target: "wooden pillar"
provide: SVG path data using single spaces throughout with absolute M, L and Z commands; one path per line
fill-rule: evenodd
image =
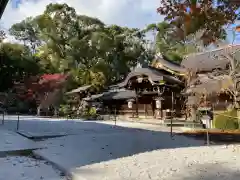
M 145 119 L 147 117 L 147 113 L 146 104 L 144 104 L 144 109 Z
M 160 117 L 161 115 L 161 121 L 163 118 L 163 112 L 162 103 L 162 99 L 160 99 L 160 106 L 161 104 L 160 110 L 160 115 L 161 113 Z
M 138 96 L 138 92 L 136 90 L 136 116 L 139 117 L 138 106 L 139 101 Z
M 170 104 L 172 104 L 171 111 L 171 138 L 173 135 L 173 117 L 174 103 L 174 94 L 172 91 L 172 95 L 171 99 L 172 103 Z

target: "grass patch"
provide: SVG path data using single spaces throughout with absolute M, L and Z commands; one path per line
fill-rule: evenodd
M 209 133 L 209 134 L 213 134 L 217 135 L 217 134 L 221 135 L 219 134 L 223 135 L 225 134 L 228 135 L 240 135 L 240 131 L 239 129 L 235 130 L 229 130 L 213 129 L 208 129 L 210 130 L 202 129 L 198 129 L 194 130 L 195 129 L 191 130 L 187 130 L 181 133 L 185 134 L 189 134 L 196 135 L 206 134 L 207 130 Z

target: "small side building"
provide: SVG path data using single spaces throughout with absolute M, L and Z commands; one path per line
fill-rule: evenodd
M 226 110 L 233 102 L 233 98 L 231 93 L 234 84 L 232 78 L 230 74 L 231 62 L 227 56 L 234 56 L 235 54 L 240 52 L 240 45 L 228 45 L 211 51 L 209 51 L 202 53 L 192 54 L 188 56 L 183 60 L 181 65 L 188 70 L 188 76 L 189 78 L 185 88 L 185 94 L 188 98 L 188 104 L 191 106 L 197 106 L 198 108 L 205 107 L 210 107 L 216 110 Z

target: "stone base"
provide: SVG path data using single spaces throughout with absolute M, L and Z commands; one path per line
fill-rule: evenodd
M 0 142 L 0 155 L 4 155 L 27 151 L 35 150 L 40 148 L 41 147 L 34 142 L 26 138 L 25 138 L 18 134 L 14 132 L 5 130 L 0 130 L 0 137 L 1 135 Z
M 68 134 L 64 133 L 58 132 L 60 133 L 54 132 L 43 132 L 45 133 L 41 132 L 42 133 L 36 132 L 38 133 L 27 131 L 21 130 L 20 129 L 17 133 L 29 139 L 42 139 L 53 138 L 65 136 Z

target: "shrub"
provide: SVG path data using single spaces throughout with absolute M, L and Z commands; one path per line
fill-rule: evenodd
M 222 113 L 215 116 L 213 122 L 214 127 L 218 129 L 227 130 L 232 130 L 237 129 L 239 128 L 237 116 L 237 111 L 235 109 L 231 109 L 233 110 L 226 111 Z
M 61 105 L 60 106 L 59 111 L 60 115 L 65 116 L 69 116 L 71 113 L 71 109 L 70 105 L 63 104 Z
M 97 118 L 97 114 L 96 109 L 95 107 L 89 107 L 91 108 L 87 108 L 83 114 L 83 118 L 89 119 L 93 119 Z
M 96 114 L 96 108 L 95 107 L 91 107 L 89 110 L 89 115 L 91 116 L 95 116 Z

